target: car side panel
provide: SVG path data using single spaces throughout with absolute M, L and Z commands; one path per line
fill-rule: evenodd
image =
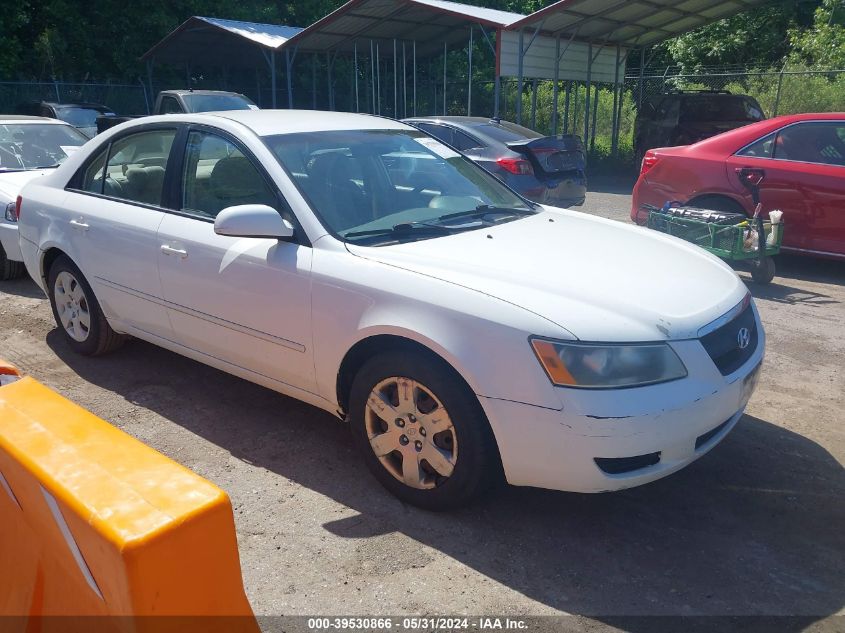
M 314 369 L 312 351 L 310 285 L 312 251 L 310 247 L 270 239 L 226 237 L 215 234 L 213 223 L 169 213 L 160 226 L 158 245 L 184 251 L 184 257 L 157 249 L 162 288 L 177 343 L 281 382 L 310 391 L 314 391 Z
M 90 284 L 104 312 L 114 327 L 120 330 L 120 323 L 124 322 L 158 335 L 168 336 L 171 330 L 166 310 L 161 304 L 161 289 L 156 260 L 158 251 L 157 230 L 165 215 L 163 211 L 87 194 L 68 191 L 60 207 L 51 209 L 48 216 L 56 225 L 56 232 L 61 234 L 60 243 L 68 247 L 68 254 L 80 269 Z
M 416 273 L 351 255 L 340 245 L 336 248 L 314 248 L 312 307 L 314 334 L 314 357 L 319 394 L 328 399 L 335 399 L 338 374 L 344 355 L 359 341 L 378 335 L 392 335 L 415 341 L 445 359 L 466 381 L 476 394 L 530 403 L 559 410 L 560 402 L 532 350 L 526 332 L 557 339 L 571 339 L 572 335 L 553 323 L 523 309 L 478 292 Z

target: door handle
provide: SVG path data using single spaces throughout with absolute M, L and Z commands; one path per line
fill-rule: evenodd
M 69 220 L 69 223 L 73 228 L 83 230 L 81 231 L 86 231 L 90 228 L 88 224 L 83 222 L 79 220 Z
M 161 252 L 167 255 L 175 255 L 182 259 L 186 258 L 188 255 L 187 251 L 183 249 L 178 249 L 166 244 L 160 246 Z

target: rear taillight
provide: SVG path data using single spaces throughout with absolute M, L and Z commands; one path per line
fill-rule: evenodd
M 657 154 L 655 154 L 652 150 L 648 150 L 645 154 L 641 164 L 641 170 L 640 175 L 644 175 L 654 167 L 660 160 Z
M 20 219 L 22 203 L 22 196 L 18 195 L 16 199 L 14 213 L 16 223 Z
M 497 160 L 498 165 L 507 171 L 515 175 L 533 175 L 533 169 L 529 161 L 521 158 L 508 158 L 504 157 Z

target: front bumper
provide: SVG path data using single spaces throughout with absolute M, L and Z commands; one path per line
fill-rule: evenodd
M 759 343 L 754 354 L 733 374 L 722 376 L 698 340 L 671 342 L 690 374 L 682 380 L 640 388 L 598 391 L 557 388 L 563 408 L 557 410 L 483 397 L 479 398 L 496 436 L 506 477 L 511 484 L 577 492 L 604 492 L 637 486 L 676 472 L 707 452 L 722 440 L 738 422 L 756 383 L 765 348 L 764 334 L 758 320 Z
M 0 213 L 0 243 L 8 259 L 14 261 L 23 261 L 23 259 L 18 241 L 18 228 L 16 224 L 8 222 L 2 219 L 2 215 Z

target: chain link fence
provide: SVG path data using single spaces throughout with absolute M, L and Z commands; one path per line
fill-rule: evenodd
M 768 116 L 793 113 L 845 111 L 845 69 L 789 69 L 709 68 L 695 74 L 684 74 L 671 68 L 648 68 L 641 74 L 629 74 L 616 91 L 611 84 L 591 84 L 588 98 L 586 82 L 562 81 L 558 83 L 557 133 L 576 133 L 585 138 L 592 157 L 633 161 L 633 137 L 638 105 L 658 95 L 677 90 L 726 90 L 755 97 Z M 333 109 L 375 113 L 398 118 L 416 115 L 457 115 L 492 116 L 495 109 L 495 83 L 490 80 L 473 80 L 471 92 L 466 77 L 448 77 L 445 90 L 441 79 L 421 78 L 416 85 L 416 108 L 411 80 L 394 80 L 388 73 L 381 76 L 376 90 L 366 73 L 359 74 L 357 98 L 352 64 L 339 60 L 332 82 Z M 101 103 L 121 114 L 143 114 L 149 112 L 156 95 L 140 81 L 136 84 L 43 82 L 0 82 L 0 113 L 14 112 L 19 103 L 37 100 L 65 102 L 86 101 Z M 508 77 L 500 80 L 500 118 L 517 122 L 517 101 L 522 100 L 522 124 L 547 135 L 554 131 L 554 82 L 525 80 L 520 94 L 517 79 Z M 271 107 L 272 97 L 264 73 L 257 70 L 253 77 L 251 73 L 225 78 L 211 76 L 191 78 L 193 87 L 234 90 L 247 95 L 262 107 Z M 326 77 L 305 65 L 293 78 L 293 105 L 297 108 L 330 109 Z M 286 108 L 289 100 L 283 78 L 276 94 L 277 107 Z M 168 87 L 155 85 L 154 91 Z
M 40 82 L 0 81 L 0 113 L 14 113 L 19 105 L 27 102 L 42 101 L 65 103 L 88 102 L 106 105 L 119 114 L 147 114 L 151 105 L 147 88 L 142 84 L 96 83 Z

